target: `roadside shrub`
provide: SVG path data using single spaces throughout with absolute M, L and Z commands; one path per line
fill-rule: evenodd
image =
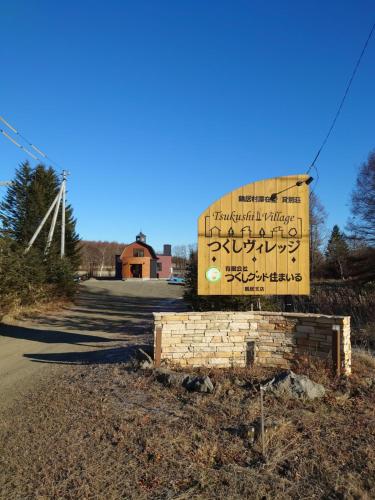
M 24 249 L 10 239 L 0 238 L 0 313 L 4 314 L 20 307 L 30 306 L 63 297 L 72 298 L 76 288 L 73 271 L 69 262 L 65 259 L 47 260 L 35 249 L 31 249 L 28 254 L 24 256 Z
M 24 250 L 53 201 L 61 186 L 59 175 L 50 167 L 40 164 L 33 168 L 25 161 L 16 171 L 15 178 L 8 188 L 4 198 L 0 203 L 0 311 L 3 312 L 19 306 L 29 306 L 46 300 L 52 302 L 63 297 L 72 298 L 75 292 L 74 271 L 78 268 L 80 260 L 79 251 L 79 237 L 75 229 L 76 221 L 73 215 L 73 209 L 68 203 L 65 208 L 65 259 L 60 259 L 60 252 L 61 220 L 57 218 L 55 231 L 49 247 L 48 256 L 45 255 L 45 248 L 49 230 L 49 223 L 43 226 L 30 251 L 25 255 Z

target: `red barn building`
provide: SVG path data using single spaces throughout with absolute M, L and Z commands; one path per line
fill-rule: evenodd
M 116 260 L 116 277 L 124 279 L 135 278 L 144 279 L 169 278 L 172 274 L 172 266 L 171 245 L 164 245 L 164 249 L 163 254 L 156 254 L 153 248 L 146 243 L 146 236 L 141 231 L 136 237 L 136 241 L 126 246 L 121 254 Z

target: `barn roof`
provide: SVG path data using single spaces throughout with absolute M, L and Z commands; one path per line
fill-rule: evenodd
M 150 254 L 153 259 L 157 259 L 158 258 L 153 248 L 149 245 L 143 242 L 139 241 L 135 241 L 130 244 L 125 246 L 123 251 L 122 254 L 125 250 L 125 249 L 133 245 L 139 245 L 149 250 Z

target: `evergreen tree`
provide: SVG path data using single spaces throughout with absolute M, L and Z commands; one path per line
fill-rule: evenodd
M 4 237 L 8 237 L 22 245 L 26 246 L 28 240 L 29 228 L 27 223 L 28 203 L 29 192 L 32 176 L 32 169 L 28 162 L 23 162 L 16 171 L 15 178 L 11 186 L 9 186 L 3 202 L 0 203 L 0 235 Z
M 46 287 L 46 274 L 44 266 L 41 265 L 39 255 L 32 249 L 26 257 L 22 248 L 14 241 L 9 238 L 4 237 L 0 237 L 0 314 L 15 307 L 28 305 L 40 301 L 52 299 L 51 289 Z M 61 295 L 67 295 L 64 291 Z M 57 291 L 61 294 L 61 289 Z
M 33 170 L 27 162 L 22 164 L 16 172 L 15 182 L 9 187 L 4 201 L 0 205 L 1 234 L 10 238 L 21 247 L 25 248 L 56 196 L 60 187 L 60 181 L 56 173 L 51 167 L 47 168 L 40 164 Z M 65 247 L 66 258 L 69 262 L 69 266 L 73 271 L 79 266 L 79 252 L 78 248 L 79 238 L 75 229 L 76 221 L 73 216 L 72 206 L 66 205 L 66 243 Z M 53 238 L 46 263 L 49 275 L 57 264 L 60 252 L 61 224 L 61 217 L 58 217 Z M 44 253 L 52 215 L 52 213 L 34 243 L 33 248 L 40 255 L 40 259 L 44 261 Z
M 61 259 L 60 251 L 61 231 L 61 205 L 49 253 L 45 256 L 45 249 L 50 225 L 53 217 L 52 213 L 28 253 L 24 254 L 25 248 L 54 200 L 60 188 L 61 181 L 53 169 L 40 164 L 33 170 L 26 161 L 17 169 L 15 179 L 9 188 L 3 201 L 0 205 L 0 309 L 10 309 L 18 305 L 26 305 L 41 301 L 52 300 L 60 296 L 67 297 L 73 297 L 75 290 L 74 274 L 79 264 L 79 238 L 75 229 L 76 221 L 73 216 L 73 210 L 69 204 L 66 208 L 66 232 L 65 257 Z
M 347 243 L 345 235 L 339 229 L 338 225 L 335 225 L 332 230 L 331 236 L 327 245 L 326 254 L 327 262 L 330 267 L 333 277 L 338 278 L 345 279 L 346 269 L 346 265 L 349 254 L 349 248 Z

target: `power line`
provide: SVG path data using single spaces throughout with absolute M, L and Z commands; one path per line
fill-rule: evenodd
M 2 129 L 0 129 L 0 133 L 1 133 L 10 141 L 33 158 L 33 159 L 37 160 L 40 158 L 38 158 L 32 153 L 22 145 L 20 144 L 16 141 L 6 132 Z
M 315 165 L 316 162 L 327 142 L 334 128 L 338 118 L 340 114 L 346 99 L 356 74 L 371 38 L 375 29 L 375 22 L 371 29 L 363 47 L 359 57 L 356 63 L 350 78 L 347 85 L 346 89 L 340 103 L 333 120 L 331 125 L 314 159 L 306 173 L 309 173 L 312 168 L 316 168 L 315 169 L 318 181 L 319 176 L 318 171 Z
M 53 164 L 60 168 L 63 168 L 39 148 L 35 145 L 20 132 L 7 121 L 4 117 L 0 116 L 0 121 L 6 125 L 11 131 L 22 139 L 37 153 L 45 159 L 50 161 Z M 18 147 L 30 155 L 33 159 L 37 160 L 42 161 L 38 156 L 31 152 L 23 146 L 15 141 L 8 133 L 1 129 L 0 130 L 1 133 Z

